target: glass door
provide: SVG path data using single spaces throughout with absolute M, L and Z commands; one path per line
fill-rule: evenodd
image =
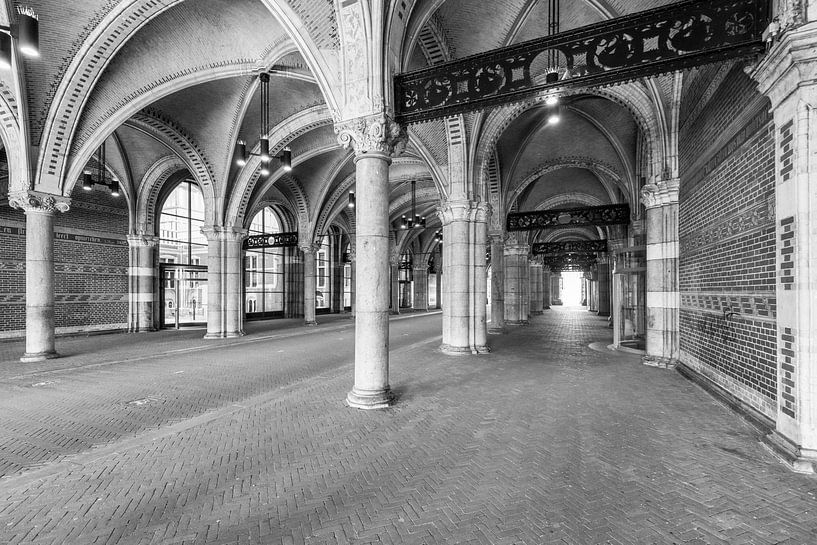
M 162 327 L 178 329 L 187 326 L 196 326 L 205 325 L 207 320 L 207 303 L 208 299 L 207 286 L 207 267 L 184 266 L 161 264 L 160 270 L 162 285 Z

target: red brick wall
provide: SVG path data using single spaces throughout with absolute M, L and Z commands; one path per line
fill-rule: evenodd
M 774 186 L 774 128 L 767 101 L 760 96 L 740 65 L 728 70 L 712 66 L 685 89 L 681 113 L 680 158 L 681 180 L 679 229 L 680 241 L 680 345 L 682 362 L 694 368 L 765 414 L 773 417 L 777 390 L 776 337 Z
M 128 216 L 124 198 L 114 199 L 100 189 L 89 193 L 79 189 L 72 194 L 72 204 L 69 213 L 55 215 L 55 323 L 58 332 L 113 329 L 123 327 L 128 317 L 128 249 L 126 235 L 128 228 Z M 25 214 L 3 205 L 0 209 L 0 314 L 0 336 L 6 337 L 23 335 L 25 325 Z

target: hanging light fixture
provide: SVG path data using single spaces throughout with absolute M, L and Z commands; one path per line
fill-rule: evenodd
M 347 207 L 350 208 L 355 208 L 356 203 L 356 199 L 354 191 L 349 191 L 348 198 L 348 202 Z
M 425 228 L 426 224 L 426 218 L 416 213 L 416 181 L 412 180 L 411 185 L 412 198 L 411 203 L 411 213 L 408 217 L 404 214 L 401 219 L 400 229 Z
M 560 0 L 548 0 L 548 35 L 551 36 L 558 34 L 560 30 Z M 556 83 L 559 79 L 559 51 L 551 48 L 548 52 L 548 64 L 546 78 L 546 83 Z
M 106 169 L 106 145 L 104 140 L 96 152 L 96 160 L 97 164 L 96 173 L 96 180 L 91 169 L 86 168 L 83 173 L 82 178 L 82 188 L 86 191 L 91 191 L 94 185 L 102 185 L 108 188 L 112 197 L 117 197 L 121 196 L 119 180 L 112 176 L 111 182 L 107 182 Z
M 17 7 L 18 14 L 17 21 L 12 23 L 8 26 L 0 26 L 0 69 L 11 69 L 12 47 L 12 38 L 16 38 L 18 50 L 24 55 L 30 57 L 39 57 L 39 26 L 38 17 L 30 7 Z
M 261 99 L 261 134 L 259 138 L 259 153 L 248 152 L 246 144 L 243 140 L 237 140 L 234 153 L 236 165 L 242 167 L 246 165 L 249 156 L 261 157 L 261 167 L 260 174 L 267 177 L 270 173 L 269 164 L 273 158 L 278 159 L 281 163 L 284 170 L 288 172 L 292 170 L 292 155 L 289 147 L 284 147 L 280 154 L 275 156 L 270 156 L 270 143 L 268 136 L 270 131 L 269 120 L 269 87 L 270 77 L 268 73 L 263 73 L 259 75 Z

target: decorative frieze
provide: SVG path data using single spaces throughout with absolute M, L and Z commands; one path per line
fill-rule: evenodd
M 726 218 L 710 225 L 706 228 L 682 237 L 680 243 L 680 255 L 687 255 L 711 245 L 722 244 L 729 239 L 755 229 L 768 226 L 774 219 L 774 201 L 771 197 L 765 203 Z

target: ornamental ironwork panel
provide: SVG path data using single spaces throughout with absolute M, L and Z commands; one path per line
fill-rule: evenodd
M 630 220 L 630 210 L 627 204 L 601 206 L 569 209 L 560 209 L 508 214 L 507 225 L 507 231 L 521 231 L 570 227 L 589 225 L 605 225 L 628 224 Z
M 602 253 L 607 251 L 607 240 L 583 240 L 579 241 L 570 241 L 532 244 L 531 255 L 553 256 L 557 256 L 565 254 L 589 254 Z
M 257 249 L 275 247 L 293 247 L 298 245 L 298 232 L 288 232 L 286 233 L 280 233 L 255 235 L 247 237 L 244 242 L 243 249 Z
M 606 21 L 569 31 L 501 48 L 395 77 L 396 114 L 399 122 L 410 123 L 448 116 L 544 94 L 547 90 L 607 85 L 660 74 L 732 58 L 749 57 L 762 53 L 766 49 L 761 35 L 770 22 L 770 0 L 688 0 L 683 2 Z M 544 75 L 547 53 L 556 50 L 560 59 L 559 80 L 547 84 Z
M 591 254 L 564 254 L 556 256 L 543 257 L 543 265 L 550 267 L 552 271 L 589 271 L 596 263 L 596 256 Z

